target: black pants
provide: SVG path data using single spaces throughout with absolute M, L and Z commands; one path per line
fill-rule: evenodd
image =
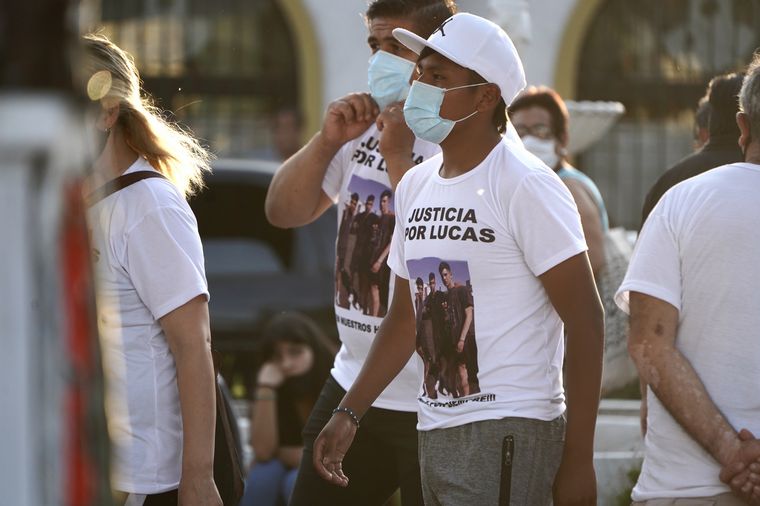
M 173 490 L 161 493 L 146 495 L 143 506 L 177 506 L 178 502 L 178 489 Z M 117 497 L 115 499 L 117 505 L 123 505 L 126 501 L 129 495 L 128 493 L 120 492 L 116 492 Z
M 147 496 L 142 506 L 176 506 L 178 503 L 178 490 L 174 490 L 158 494 L 152 494 Z
M 294 491 L 290 502 L 290 506 L 333 505 L 360 505 L 364 506 L 383 505 L 400 486 L 403 506 L 423 506 L 417 450 L 416 413 L 370 408 L 361 421 L 361 426 L 343 462 L 343 470 L 349 478 L 349 485 L 345 488 L 330 484 L 319 476 L 313 466 L 313 444 L 320 431 L 331 417 L 331 413 L 345 395 L 345 390 L 330 376 L 322 390 L 303 432 L 304 450 Z

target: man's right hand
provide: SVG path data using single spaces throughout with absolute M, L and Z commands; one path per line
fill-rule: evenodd
M 742 429 L 739 433 L 741 445 L 729 464 L 723 467 L 720 473 L 720 479 L 731 487 L 733 493 L 751 505 L 760 505 L 760 443 L 748 429 Z
M 335 413 L 322 430 L 315 441 L 313 448 L 313 464 L 320 477 L 333 484 L 344 487 L 348 486 L 349 479 L 344 473 L 342 467 L 343 460 L 355 436 L 357 427 L 348 415 L 344 413 Z
M 322 138 L 327 143 L 338 148 L 347 142 L 356 138 L 369 128 L 375 121 L 380 111 L 373 99 L 366 93 L 353 93 L 329 103 L 326 111 L 321 131 Z

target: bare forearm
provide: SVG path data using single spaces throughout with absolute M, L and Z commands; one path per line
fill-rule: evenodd
M 600 392 L 604 335 L 604 312 L 596 290 L 588 258 L 584 252 L 565 260 L 539 277 L 555 309 L 563 321 L 567 332 L 566 375 L 567 414 L 566 441 L 563 460 L 575 464 L 577 457 L 587 464 L 593 453 L 593 439 Z
M 177 370 L 177 379 L 183 424 L 183 475 L 193 472 L 212 473 L 214 449 L 216 412 L 215 393 L 215 379 L 210 349 L 207 342 L 199 339 L 197 343 L 188 343 L 173 351 Z
M 602 371 L 603 343 L 604 338 L 603 323 L 592 324 L 577 328 L 568 328 L 566 363 L 567 420 L 565 453 L 585 458 L 593 456 L 593 440 L 599 401 Z
M 272 389 L 260 387 L 256 389 L 256 399 L 253 404 L 251 424 L 251 444 L 257 460 L 264 461 L 268 460 L 274 457 L 279 444 L 275 393 Z
M 270 184 L 265 201 L 265 209 L 268 220 L 274 225 L 283 228 L 288 228 L 300 226 L 310 223 L 318 216 L 323 194 L 322 185 L 327 168 L 341 146 L 327 143 L 318 132 L 303 148 L 282 164 L 275 174 Z
M 368 410 L 372 403 L 403 368 L 414 351 L 415 343 L 415 337 L 414 318 L 404 319 L 391 317 L 390 312 L 382 323 L 365 362 L 357 379 L 342 401 L 340 405 L 351 408 L 360 418 Z
M 694 369 L 684 355 L 672 345 L 651 345 L 647 347 L 632 347 L 632 356 L 639 370 L 640 376 L 680 425 L 722 465 L 726 465 L 740 446 L 738 435 L 716 407 Z

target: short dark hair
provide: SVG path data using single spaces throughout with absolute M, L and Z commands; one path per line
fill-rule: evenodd
M 424 286 L 424 283 L 421 277 L 417 277 L 416 280 L 416 285 L 419 286 Z
M 374 0 L 369 5 L 365 15 L 368 21 L 378 17 L 399 18 L 409 19 L 414 25 L 416 29 L 415 33 L 423 38 L 427 38 L 447 19 L 458 11 L 454 0 Z
M 381 200 L 386 197 L 392 198 L 392 193 L 391 191 L 386 189 L 381 194 L 380 198 Z
M 495 109 L 492 116 L 492 124 L 500 134 L 504 134 L 506 131 L 507 120 L 506 108 L 506 104 L 502 96 L 499 103 Z M 470 80 L 468 84 L 488 83 L 488 81 L 471 69 L 465 67 L 470 73 Z M 440 54 L 430 48 L 430 47 L 425 46 L 418 57 L 418 61 L 433 54 Z M 455 62 L 455 64 L 460 65 Z
M 718 76 L 713 78 L 708 85 L 708 99 L 711 110 L 709 120 L 709 131 L 711 136 L 731 134 L 738 138 L 740 134 L 739 128 L 736 123 L 736 115 L 739 110 L 739 95 L 744 77 L 744 74 L 731 73 Z
M 708 99 L 710 98 L 706 95 L 699 100 L 697 108 L 695 112 L 694 120 L 695 126 L 695 137 L 697 133 L 696 131 L 697 129 L 708 130 L 709 126 L 709 117 L 710 119 L 711 106 Z
M 531 86 L 518 96 L 511 104 L 508 111 L 510 115 L 522 109 L 533 107 L 540 107 L 548 111 L 552 119 L 552 132 L 556 138 L 562 141 L 567 141 L 568 131 L 569 115 L 564 101 L 556 91 L 546 86 Z
M 428 277 L 429 281 L 435 281 L 435 276 L 433 272 L 430 272 Z
M 359 194 L 355 192 L 351 194 L 350 199 L 350 200 L 354 200 L 358 201 L 359 199 Z
M 375 198 L 374 194 L 369 194 L 365 201 L 367 202 L 371 201 L 374 202 Z
M 438 269 L 440 274 L 442 274 L 442 271 L 445 269 L 450 272 L 452 272 L 449 263 L 445 261 L 440 261 Z

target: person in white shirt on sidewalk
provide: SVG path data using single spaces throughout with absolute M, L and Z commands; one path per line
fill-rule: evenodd
M 753 436 L 760 435 L 760 309 L 756 293 L 760 282 L 760 234 L 756 233 L 760 208 L 760 55 L 756 55 L 748 70 L 739 96 L 741 111 L 736 116 L 741 135 L 738 142 L 744 154 L 744 162 L 721 166 L 678 184 L 666 192 L 650 214 L 642 230 L 625 279 L 617 294 L 618 305 L 630 314 L 631 328 L 628 347 L 644 382 L 649 385 L 644 465 L 631 495 L 636 506 L 760 504 L 760 442 Z

